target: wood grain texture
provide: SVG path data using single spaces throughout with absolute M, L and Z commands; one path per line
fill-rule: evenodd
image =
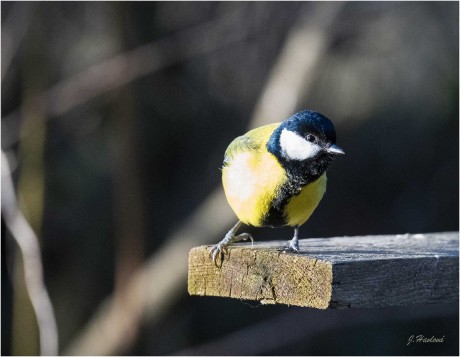
M 259 301 L 264 304 L 284 304 L 320 308 L 341 308 L 374 307 L 431 303 L 445 303 L 458 301 L 459 260 L 458 251 L 458 232 L 440 233 L 345 237 L 300 239 L 300 255 L 284 251 L 287 241 L 256 242 L 252 245 L 245 243 L 236 244 L 228 248 L 228 253 L 216 266 L 209 257 L 210 246 L 195 247 L 191 250 L 189 256 L 188 291 L 191 295 L 228 297 L 240 299 Z

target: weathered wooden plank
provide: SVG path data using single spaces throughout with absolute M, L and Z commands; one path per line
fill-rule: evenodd
M 430 303 L 444 303 L 458 301 L 459 260 L 458 249 L 458 232 L 440 233 L 303 239 L 300 242 L 300 255 L 285 251 L 286 241 L 255 242 L 253 245 L 244 243 L 229 247 L 228 254 L 216 266 L 209 257 L 210 246 L 195 247 L 190 251 L 189 260 L 188 291 L 192 295 L 229 297 L 241 299 L 256 300 L 266 304 L 277 303 L 318 308 L 340 308 L 373 307 Z

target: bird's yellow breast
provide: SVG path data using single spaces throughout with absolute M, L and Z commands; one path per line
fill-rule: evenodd
M 273 155 L 267 153 L 242 152 L 235 156 L 230 165 L 223 168 L 222 180 L 227 200 L 235 213 L 243 223 L 258 227 L 263 226 L 266 217 L 276 196 L 280 191 L 281 186 L 287 182 L 286 172 Z M 300 226 L 308 220 L 320 202 L 325 192 L 327 179 L 325 172 L 320 178 L 302 188 L 299 194 L 292 196 L 284 207 L 285 225 L 290 226 Z
M 233 159 L 230 165 L 223 168 L 222 180 L 227 200 L 237 216 L 243 223 L 255 226 L 259 226 L 263 225 L 263 218 L 269 210 L 273 200 L 280 187 L 287 179 L 285 171 L 273 155 L 268 152 L 256 152 L 249 151 L 238 153 Z
M 292 197 L 284 208 L 284 212 L 286 217 L 286 225 L 293 226 L 299 226 L 305 223 L 309 219 L 321 200 L 326 190 L 326 184 L 327 180 L 326 173 L 325 173 L 315 181 L 303 187 L 299 195 Z

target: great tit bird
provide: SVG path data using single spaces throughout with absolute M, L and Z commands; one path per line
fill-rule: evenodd
M 325 116 L 315 111 L 305 110 L 293 115 L 284 122 L 267 125 L 254 129 L 234 139 L 226 149 L 222 171 L 222 181 L 227 200 L 239 220 L 220 242 L 212 248 L 210 255 L 215 263 L 218 254 L 224 254 L 228 245 L 242 240 L 253 239 L 249 233 L 235 234 L 243 223 L 255 227 L 277 227 L 288 226 L 294 228 L 294 235 L 287 248 L 295 252 L 299 251 L 298 239 L 299 227 L 307 221 L 320 202 L 326 190 L 326 171 L 335 156 L 345 153 L 336 143 L 336 133 L 333 123 Z

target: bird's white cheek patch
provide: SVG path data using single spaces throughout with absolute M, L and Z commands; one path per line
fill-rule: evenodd
M 280 144 L 283 156 L 288 159 L 295 160 L 304 160 L 313 157 L 317 154 L 320 149 L 319 146 L 306 140 L 297 134 L 284 128 L 280 136 Z

